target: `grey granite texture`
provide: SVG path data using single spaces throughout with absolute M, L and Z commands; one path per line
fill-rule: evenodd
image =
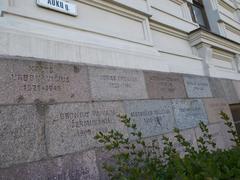
M 44 123 L 41 117 L 41 108 L 35 105 L 21 105 L 17 106 L 0 106 L 0 168 L 7 167 L 16 164 L 27 162 L 35 161 L 45 157 L 46 153 L 44 139 Z
M 213 96 L 213 97 L 218 98 L 223 98 L 225 97 L 225 93 L 221 82 L 221 79 L 215 78 L 209 78 L 210 85 Z
M 89 72 L 92 96 L 94 100 L 105 100 L 138 99 L 146 99 L 147 95 L 143 72 L 141 71 L 122 69 L 93 67 L 89 67 Z
M 85 66 L 73 65 L 50 63 L 43 62 L 37 61 L 27 61 L 11 59 L 7 59 L 7 60 L 0 58 L 0 104 L 19 104 L 33 103 L 36 101 L 40 101 L 49 103 L 58 102 L 88 101 L 90 97 L 90 93 L 88 80 L 87 73 L 87 69 Z
M 189 129 L 181 131 L 180 130 L 180 134 L 193 146 L 195 150 L 198 150 L 197 141 L 194 129 Z M 173 146 L 177 151 L 180 155 L 182 158 L 186 153 L 185 148 L 179 143 L 175 137 L 176 133 L 170 132 L 172 133 L 164 134 L 165 137 L 169 138 L 170 141 L 173 142 Z M 159 139 L 159 142 L 160 148 L 163 152 L 164 146 L 164 144 L 161 136 Z
M 212 97 L 212 93 L 210 88 L 209 81 L 207 77 L 203 77 L 190 75 L 185 75 L 184 77 L 184 81 L 188 97 L 191 98 L 198 97 L 196 98 L 205 97 Z
M 237 93 L 239 102 L 240 102 L 240 81 L 233 81 L 234 86 L 236 93 Z
M 98 169 L 96 163 L 96 157 L 94 151 L 89 151 L 82 154 L 74 154 L 56 158 L 54 159 L 47 160 L 26 164 L 22 164 L 18 166 L 0 170 L 0 180 L 98 180 L 99 178 Z
M 126 112 L 132 119 L 136 124 L 138 129 L 139 130 L 143 133 L 144 137 L 148 137 L 157 135 L 169 132 L 173 130 L 175 126 L 175 123 L 172 109 L 172 105 L 171 101 L 167 100 L 144 100 L 140 101 L 126 101 L 125 100 L 124 105 L 126 109 Z
M 238 98 L 238 96 L 233 84 L 232 80 L 221 79 L 221 81 L 225 95 L 225 100 L 230 104 L 238 103 L 240 102 Z
M 227 131 L 228 131 L 228 128 L 224 123 L 220 122 L 222 123 L 217 123 L 209 125 L 208 124 L 209 133 L 212 135 L 213 139 L 213 140 L 216 144 L 216 148 L 222 149 L 226 149 L 231 148 L 234 144 L 230 139 L 232 138 L 232 134 L 231 136 Z M 196 135 L 198 139 L 201 135 L 202 137 L 202 133 L 200 129 L 200 128 L 196 128 Z M 214 148 L 210 145 L 208 145 L 209 150 Z
M 146 71 L 145 73 L 144 71 L 145 78 L 148 94 L 150 99 L 156 98 L 160 99 L 175 98 L 185 98 L 186 96 L 186 92 L 182 75 L 173 73 L 166 73 L 154 72 Z
M 100 145 L 93 139 L 97 132 L 107 132 L 113 129 L 117 129 L 122 132 L 127 136 L 127 130 L 119 120 L 117 117 L 117 113 L 123 113 L 124 111 L 121 103 L 117 102 L 102 102 L 100 103 L 82 103 L 66 104 L 54 105 L 50 106 L 47 116 L 46 133 L 48 145 L 49 154 L 52 156 L 61 155 L 80 151 L 95 147 Z
M 221 118 L 220 112 L 222 111 L 228 115 L 231 120 L 233 120 L 231 111 L 229 107 L 229 106 L 224 99 L 218 98 L 213 98 L 209 99 L 205 99 L 203 100 L 207 114 L 208 114 L 208 119 L 210 123 L 223 122 L 223 120 Z
M 177 128 L 182 129 L 192 128 L 193 127 L 198 126 L 199 122 L 201 121 L 205 123 L 208 123 L 208 119 L 206 114 L 202 100 L 198 99 L 194 99 L 188 100 L 183 99 L 181 100 L 173 100 L 173 107 L 176 123 Z

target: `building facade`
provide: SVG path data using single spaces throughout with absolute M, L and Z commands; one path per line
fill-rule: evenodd
M 112 1 L 70 1 L 77 6 L 77 16 L 73 16 L 40 7 L 34 0 L 21 1 L 13 0 L 12 1 L 1 1 L 1 36 L 2 40 L 1 47 L 1 54 L 6 55 L 42 58 L 52 60 L 57 60 L 65 62 L 74 62 L 107 65 L 128 68 L 136 68 L 154 70 L 168 72 L 174 72 L 221 77 L 239 80 L 239 45 L 240 41 L 239 12 L 239 1 L 235 0 L 229 1 L 225 0 L 219 1 L 215 0 L 202 2 L 203 7 L 192 6 L 192 1 L 177 0 L 169 1 L 164 0 L 160 2 L 156 0 L 138 0 L 126 1 L 122 0 Z M 199 27 L 205 28 L 208 31 L 200 30 Z M 190 68 L 185 68 L 186 62 Z M 199 1 L 194 1 L 196 5 Z
M 48 179 L 93 179 L 106 178 L 101 169 L 101 164 L 105 156 L 99 150 L 99 146 L 92 138 L 97 131 L 106 131 L 113 128 L 120 130 L 128 135 L 129 133 L 116 118 L 116 113 L 125 113 L 133 118 L 144 133 L 146 138 L 157 138 L 161 144 L 161 134 L 172 136 L 173 127 L 179 127 L 196 148 L 196 140 L 199 135 L 197 125 L 200 119 L 208 124 L 211 131 L 214 135 L 219 148 L 229 148 L 232 144 L 225 139 L 230 139 L 226 129 L 219 117 L 218 113 L 223 110 L 235 121 L 236 129 L 240 132 L 240 0 L 75 0 L 64 1 L 60 0 L 0 0 L 0 7 L 0 136 L 0 180 L 19 178 Z

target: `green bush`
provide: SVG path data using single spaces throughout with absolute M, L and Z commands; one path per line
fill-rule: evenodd
M 174 147 L 174 143 L 164 136 L 162 138 L 164 146 L 163 150 L 160 149 L 155 140 L 150 143 L 143 139 L 143 136 L 141 132 L 137 130 L 136 124 L 132 123 L 131 119 L 125 115 L 119 115 L 120 120 L 126 127 L 130 129 L 131 135 L 137 140 L 131 141 L 120 132 L 116 130 L 111 130 L 110 132 L 104 133 L 100 132 L 96 134 L 95 139 L 102 144 L 103 144 L 106 150 L 113 154 L 112 157 L 112 164 L 104 163 L 103 168 L 108 174 L 111 179 L 118 179 L 123 180 L 127 179 L 131 180 L 142 179 L 149 179 L 154 180 L 163 179 L 170 180 L 168 179 L 185 180 L 219 180 L 240 179 L 240 139 L 236 132 L 232 123 L 227 115 L 223 111 L 220 114 L 225 123 L 229 128 L 228 132 L 232 134 L 233 138 L 231 140 L 237 145 L 229 150 L 224 150 L 216 149 L 216 145 L 207 127 L 204 123 L 200 122 L 199 126 L 202 132 L 202 136 L 197 139 L 198 151 L 183 137 L 178 129 L 174 129 L 176 141 L 184 148 L 186 153 L 182 158 Z

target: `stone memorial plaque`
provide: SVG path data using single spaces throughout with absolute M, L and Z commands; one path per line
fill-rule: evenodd
M 225 96 L 225 98 L 229 104 L 239 103 L 238 95 L 237 94 L 233 85 L 233 84 L 232 80 L 221 79 L 221 82 L 224 90 Z
M 53 105 L 49 107 L 49 112 L 47 116 L 47 131 L 48 146 L 49 152 L 51 156 L 60 155 L 85 150 L 100 145 L 93 139 L 97 132 L 107 132 L 113 129 L 117 129 L 127 135 L 127 130 L 124 126 L 119 120 L 117 116 L 118 113 L 123 113 L 122 104 L 117 102 L 107 102 L 103 103 L 92 103 L 94 104 L 86 103 L 67 104 Z
M 222 111 L 226 113 L 230 118 L 232 120 L 233 120 L 232 116 L 231 111 L 228 105 L 224 99 L 213 98 L 211 99 L 204 99 L 205 108 L 208 115 L 208 119 L 210 123 L 220 122 L 224 122 L 223 121 L 221 118 L 220 112 Z
M 34 162 L 35 163 L 24 164 L 13 168 L 5 169 L 0 170 L 0 180 L 99 180 L 97 165 L 96 164 L 96 156 L 94 151 L 89 151 L 81 154 L 68 155 L 63 157 L 56 158 L 51 160 Z
M 223 124 L 225 123 L 216 123 L 218 124 L 214 124 L 208 125 L 209 133 L 212 135 L 213 139 L 213 140 L 216 144 L 216 148 L 223 149 L 230 148 L 233 144 L 230 139 L 232 138 L 230 134 L 228 134 L 227 129 L 228 131 L 228 127 Z M 201 135 L 202 137 L 202 133 L 199 127 L 195 129 L 196 135 L 198 139 Z M 210 150 L 213 149 L 212 146 L 208 145 L 208 147 Z
M 180 134 L 196 149 L 194 150 L 198 150 L 198 147 L 195 133 L 194 129 L 189 129 L 187 130 L 181 131 Z M 164 136 L 169 138 L 170 141 L 174 143 L 173 144 L 174 147 L 180 155 L 182 158 L 186 153 L 185 148 L 179 143 L 175 137 L 176 134 L 174 133 L 167 133 L 169 134 L 165 134 Z M 159 140 L 160 149 L 163 151 L 164 147 L 163 140 L 162 142 L 162 137 L 160 137 Z
M 222 84 L 220 79 L 216 78 L 209 78 L 210 85 L 213 97 L 218 98 L 224 98 L 225 96 L 225 95 Z
M 181 129 L 185 129 L 194 127 L 198 126 L 199 122 L 201 121 L 205 123 L 209 123 L 208 122 L 207 116 L 205 111 L 204 106 L 201 100 L 197 99 L 192 99 L 194 100 L 173 100 L 173 106 L 176 123 L 177 128 Z
M 171 101 L 165 100 L 145 100 L 141 101 L 126 101 L 125 104 L 126 111 L 127 113 L 132 119 L 136 124 L 138 129 L 142 132 L 144 137 L 148 137 L 157 135 L 169 132 L 173 130 L 175 126 L 174 118 L 172 109 L 172 105 Z
M 163 99 L 168 98 L 184 98 L 186 97 L 186 93 L 184 85 L 184 83 L 182 75 L 178 74 L 169 73 L 151 72 L 144 72 L 146 84 L 147 89 L 149 98 L 159 98 Z
M 192 98 L 193 97 L 212 97 L 212 93 L 210 87 L 209 82 L 207 77 L 193 76 L 189 75 L 185 75 L 184 77 L 184 81 L 188 97 Z
M 48 63 L 43 62 L 18 60 L 8 59 L 0 59 L 0 104 L 32 103 L 36 100 L 46 102 L 64 102 L 81 101 L 85 101 L 89 100 L 89 88 L 87 74 L 87 68 L 83 66 L 73 65 L 68 65 Z
M 234 86 L 236 93 L 237 93 L 239 102 L 240 102 L 240 81 L 233 81 Z
M 107 68 L 89 67 L 89 72 L 91 88 L 92 95 L 93 99 L 98 100 L 105 100 L 126 99 L 146 99 L 147 95 L 145 83 L 143 73 L 142 71 L 128 70 L 121 69 Z
M 20 105 L 18 106 L 0 106 L 0 168 L 11 166 L 11 165 L 25 162 L 29 162 L 41 159 L 45 156 L 44 136 L 43 131 L 44 123 L 41 119 L 38 113 L 38 107 L 29 105 L 24 106 Z

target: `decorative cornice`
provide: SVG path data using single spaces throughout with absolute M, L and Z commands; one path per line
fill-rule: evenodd
M 172 36 L 186 40 L 188 40 L 188 34 L 186 32 L 182 31 L 179 30 L 172 27 L 170 27 L 164 24 L 151 20 L 150 23 L 150 28 L 153 30 L 158 31 L 163 33 L 168 34 Z
M 193 31 L 189 33 L 189 41 L 192 47 L 193 46 L 197 46 L 203 44 L 207 44 L 213 47 L 221 49 L 235 54 L 240 54 L 240 43 L 230 40 L 218 35 L 212 33 L 199 28 L 199 29 Z
M 235 11 L 236 7 L 233 2 L 228 2 L 225 0 L 218 0 L 218 4 L 220 5 L 227 10 L 233 13 Z
M 183 4 L 185 1 L 183 0 L 169 0 L 179 5 Z

